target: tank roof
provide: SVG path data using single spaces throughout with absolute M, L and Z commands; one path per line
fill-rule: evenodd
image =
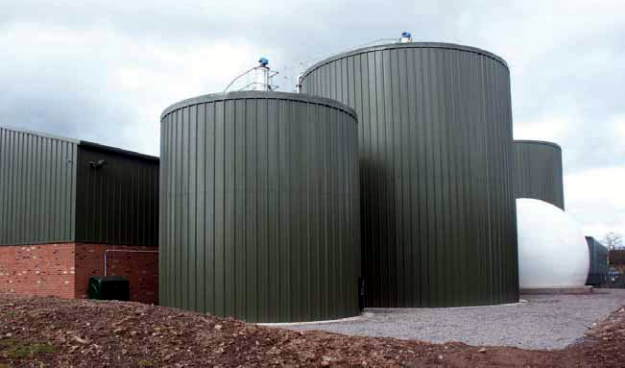
M 561 150 L 561 147 L 556 143 L 547 141 L 539 140 L 513 140 L 513 143 L 519 143 L 534 144 L 538 144 L 551 146 Z
M 356 118 L 356 113 L 354 109 L 338 101 L 323 97 L 299 93 L 294 93 L 270 91 L 238 91 L 234 92 L 207 94 L 183 100 L 173 104 L 166 108 L 161 115 L 161 119 L 166 115 L 173 111 L 187 106 L 196 104 L 228 100 L 249 99 L 263 99 L 286 100 L 318 104 L 323 105 L 343 111 Z
M 378 45 L 359 48 L 334 55 L 314 64 L 305 70 L 301 77 L 306 77 L 309 73 L 322 66 L 331 62 L 351 56 L 364 53 L 394 49 L 415 48 L 433 48 L 446 49 L 469 52 L 486 56 L 497 61 L 507 68 L 509 68 L 507 62 L 501 57 L 491 52 L 475 47 L 456 44 L 452 43 L 432 42 L 410 42 L 406 43 L 395 43 Z

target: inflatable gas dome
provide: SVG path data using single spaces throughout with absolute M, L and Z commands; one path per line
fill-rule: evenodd
M 560 208 L 540 200 L 522 198 L 517 200 L 517 217 L 519 264 L 519 280 L 521 289 L 556 288 L 573 288 L 584 287 L 588 273 L 589 265 L 589 254 L 585 238 L 578 223 Z

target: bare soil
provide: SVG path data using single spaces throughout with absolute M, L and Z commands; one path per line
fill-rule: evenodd
M 254 325 L 231 319 L 136 303 L 71 300 L 0 295 L 0 368 L 15 367 L 238 367 L 273 366 L 307 367 L 314 366 L 431 367 L 625 367 L 625 307 L 616 311 L 606 320 L 590 330 L 583 340 L 564 349 L 550 351 L 528 350 L 506 347 L 482 347 L 456 343 L 436 344 L 387 338 L 360 337 L 315 331 L 302 332 Z

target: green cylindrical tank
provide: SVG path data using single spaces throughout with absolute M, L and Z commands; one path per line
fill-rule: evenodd
M 517 242 L 515 204 L 511 178 L 512 152 L 512 123 L 509 70 L 504 60 L 488 51 L 454 44 L 409 42 L 368 47 L 333 56 L 310 67 L 301 77 L 302 92 L 338 100 L 356 109 L 359 120 L 363 261 L 367 307 L 419 307 L 472 305 L 514 302 L 518 300 Z
M 562 157 L 562 151 L 559 145 L 551 142 L 531 140 L 515 140 L 513 145 L 515 162 L 514 173 L 514 186 L 516 198 L 529 198 L 541 200 L 552 204 L 564 210 L 563 170 Z
M 335 319 L 359 314 L 358 279 L 360 275 L 360 220 L 357 151 L 357 122 L 355 113 L 351 108 L 330 99 L 288 93 L 247 91 L 203 96 L 183 101 L 166 109 L 161 118 L 160 298 L 163 305 L 233 317 L 252 322 L 288 322 Z

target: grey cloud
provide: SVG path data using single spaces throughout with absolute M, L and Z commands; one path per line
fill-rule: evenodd
M 454 42 L 484 48 L 508 59 L 512 73 L 514 119 L 516 126 L 554 116 L 571 119 L 571 124 L 558 142 L 564 149 L 566 171 L 573 173 L 596 167 L 622 167 L 625 147 L 614 133 L 614 117 L 624 114 L 622 86 L 625 82 L 625 6 L 617 0 L 608 0 L 576 10 L 581 1 L 518 1 L 502 2 L 497 0 L 445 1 L 277 1 L 269 2 L 247 1 L 234 2 L 181 0 L 177 1 L 43 1 L 23 0 L 3 4 L 0 18 L 0 85 L 0 122 L 114 145 L 156 153 L 159 107 L 147 111 L 143 100 L 154 100 L 161 109 L 180 96 L 167 92 L 168 86 L 160 86 L 164 93 L 146 89 L 140 98 L 120 88 L 112 76 L 121 68 L 133 66 L 165 73 L 177 73 L 160 59 L 145 52 L 176 52 L 218 40 L 234 45 L 240 44 L 253 45 L 255 51 L 268 57 L 285 78 L 278 81 L 283 90 L 293 89 L 295 75 L 305 66 L 333 54 L 380 38 L 397 37 L 402 30 L 411 31 L 416 40 Z M 59 29 L 79 35 L 99 30 L 107 35 L 71 52 L 71 43 L 63 50 L 47 49 L 37 52 L 41 44 L 39 38 Z M 221 90 L 224 85 L 206 82 L 206 93 Z M 36 34 L 19 34 L 21 27 L 30 27 Z M 226 60 L 233 55 L 213 55 Z M 249 55 L 252 64 L 258 55 Z M 133 48 L 138 44 L 146 47 L 140 50 Z M 137 127 L 129 134 L 127 127 Z M 206 68 L 212 68 L 208 59 Z

